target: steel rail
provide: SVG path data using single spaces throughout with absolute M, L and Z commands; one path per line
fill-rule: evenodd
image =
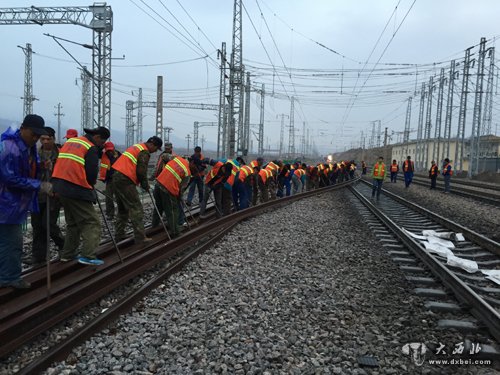
M 4 318 L 0 323 L 0 336 L 3 340 L 0 344 L 0 358 L 4 356 L 32 338 L 125 283 L 131 279 L 206 237 L 216 232 L 222 227 L 232 224 L 256 215 L 266 210 L 290 203 L 297 200 L 350 185 L 358 179 L 346 182 L 267 202 L 200 225 L 196 230 L 185 234 L 167 243 L 163 235 L 159 236 L 155 243 L 131 255 L 131 250 L 121 248 L 124 255 L 124 262 L 120 263 L 115 253 L 110 249 L 105 265 L 98 268 L 89 266 L 81 267 L 74 272 L 68 267 L 64 267 L 64 277 L 53 281 L 55 291 L 50 300 L 39 298 L 34 307 L 24 306 L 21 312 L 15 310 L 15 305 L 5 309 L 5 304 L 0 307 Z M 72 279 L 71 288 L 64 285 Z M 32 291 L 32 294 L 46 294 L 39 291 Z
M 352 193 L 381 221 L 394 233 L 405 246 L 409 249 L 430 269 L 432 273 L 442 281 L 444 285 L 452 291 L 460 302 L 464 303 L 470 307 L 470 312 L 484 324 L 495 339 L 500 342 L 500 314 L 473 290 L 431 254 L 424 250 L 422 246 L 410 236 L 403 231 L 389 216 L 384 213 L 353 187 L 349 187 Z
M 137 290 L 124 297 L 110 308 L 101 314 L 67 338 L 20 370 L 19 374 L 25 374 L 40 373 L 50 366 L 53 362 L 64 360 L 74 347 L 81 344 L 124 314 L 130 311 L 134 305 L 146 296 L 168 278 L 175 273 L 181 270 L 183 266 L 206 250 L 222 238 L 227 232 L 233 228 L 235 224 L 231 224 L 226 227 L 222 228 L 215 236 L 211 238 L 201 246 L 189 251 L 155 276 L 145 283 Z
M 483 192 L 475 190 L 464 188 L 459 186 L 453 185 L 449 193 L 456 195 L 480 201 L 496 206 L 500 206 L 500 194 L 498 194 L 487 192 Z M 423 186 L 429 186 L 429 183 L 419 179 L 414 178 L 412 183 Z M 437 187 L 442 188 L 445 186 L 438 182 Z
M 478 181 L 472 181 L 467 179 L 459 178 L 453 178 L 453 184 L 474 187 L 479 188 L 496 191 L 500 191 L 500 184 L 494 184 L 496 185 L 490 184 L 482 183 Z M 414 177 L 423 179 L 427 179 L 428 175 L 416 174 L 415 173 Z
M 500 243 L 497 242 L 483 235 L 442 216 L 435 213 L 421 206 L 407 200 L 385 189 L 381 189 L 383 193 L 393 199 L 420 213 L 455 232 L 460 232 L 467 238 L 475 242 L 479 245 L 495 254 L 500 255 Z M 359 180 L 366 185 L 370 185 L 372 184 L 364 180 Z

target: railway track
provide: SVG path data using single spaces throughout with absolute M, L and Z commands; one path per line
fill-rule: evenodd
M 474 182 L 456 180 L 452 180 L 450 193 L 460 196 L 472 199 L 496 206 L 500 206 L 500 187 L 493 185 L 482 184 Z M 423 186 L 429 187 L 430 183 L 429 179 L 421 176 L 414 176 L 412 183 Z M 437 189 L 442 190 L 444 189 L 444 183 L 438 179 L 437 184 Z
M 81 342 L 126 311 L 132 308 L 133 304 L 172 273 L 207 247 L 240 221 L 302 198 L 342 188 L 355 182 L 352 180 L 344 183 L 272 201 L 214 220 L 202 223 L 192 230 L 168 242 L 165 234 L 158 228 L 148 230 L 148 234 L 155 240 L 145 248 L 134 245 L 132 239 L 123 240 L 119 245 L 123 260 L 122 263 L 111 244 L 103 244 L 98 251 L 99 257 L 105 260 L 105 265 L 100 267 L 82 266 L 75 262 L 52 264 L 52 281 L 50 296 L 47 292 L 46 269 L 39 269 L 25 274 L 26 279 L 32 283 L 33 289 L 25 292 L 6 289 L 0 291 L 0 335 L 2 339 L 0 346 L 0 359 L 41 333 L 144 272 L 167 260 L 171 260 L 170 264 L 153 279 L 125 297 L 111 308 L 73 334 L 56 348 L 51 349 L 20 372 L 31 373 L 42 371 L 54 361 L 64 359 L 74 346 Z
M 500 269 L 500 244 L 486 237 L 385 190 L 384 189 L 379 202 L 371 200 L 371 185 L 362 179 L 360 184 L 350 188 L 356 197 L 378 220 L 369 224 L 374 226 L 374 232 L 393 259 L 408 276 L 407 279 L 421 287 L 415 289 L 416 293 L 432 299 L 427 308 L 435 311 L 448 312 L 470 312 L 478 321 L 468 321 L 442 320 L 442 328 L 453 328 L 466 331 L 479 332 L 487 331 L 499 344 L 500 340 L 500 287 L 485 277 L 479 270 Z M 460 258 L 477 262 L 479 272 L 469 273 L 460 267 L 450 265 L 446 255 L 429 252 L 411 233 L 421 235 L 423 230 L 432 230 L 443 233 L 452 231 L 464 234 L 465 241 L 453 240 L 454 245 L 453 254 Z M 500 355 L 493 346 L 485 345 L 484 354 Z M 449 300 L 452 294 L 459 303 Z

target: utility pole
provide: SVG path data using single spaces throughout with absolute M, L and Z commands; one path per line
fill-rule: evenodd
M 155 135 L 161 138 L 163 134 L 163 76 L 157 76 L 157 90 L 156 113 L 156 131 Z
M 405 146 L 405 155 L 408 155 L 409 144 L 410 126 L 411 118 L 411 114 L 412 98 L 411 95 L 408 99 L 407 112 L 406 110 L 405 128 L 403 138 L 403 142 Z
M 204 149 L 204 145 L 206 140 L 204 134 L 202 134 L 201 141 L 201 145 L 203 151 Z
M 292 95 L 291 99 L 291 103 L 289 121 L 290 119 L 289 131 L 289 135 L 288 154 L 289 158 L 293 158 L 295 153 L 295 146 L 294 139 L 295 141 L 294 114 L 294 98 Z
M 32 55 L 33 51 L 30 43 L 26 43 L 26 47 L 17 46 L 22 49 L 25 55 L 25 68 L 24 87 L 23 106 L 23 118 L 27 115 L 33 113 L 33 101 L 37 100 L 33 95 L 32 67 Z
M 436 115 L 436 120 L 434 138 L 433 146 L 432 159 L 436 161 L 439 166 L 439 160 L 441 136 L 441 127 L 442 111 L 443 103 L 444 89 L 445 75 L 444 68 L 441 68 L 440 73 L 438 92 L 437 108 Z
M 443 151 L 442 156 L 440 161 L 436 161 L 439 167 L 441 161 L 449 157 L 450 148 L 451 128 L 453 105 L 454 81 L 456 76 L 455 67 L 455 60 L 452 60 L 451 63 L 449 76 L 448 81 L 447 105 L 446 108 L 445 124 L 444 133 L 445 144 L 443 147 Z
M 85 133 L 84 132 L 83 128 L 92 128 L 92 105 L 91 82 L 91 75 L 85 66 L 81 71 L 82 92 L 81 109 L 81 134 Z
M 492 130 L 492 118 L 493 96 L 493 91 L 495 72 L 495 48 L 490 46 L 489 51 L 490 64 L 489 67 L 487 82 L 486 96 L 485 101 L 482 132 L 482 135 L 490 135 Z
M 265 99 L 265 84 L 262 84 L 262 87 L 260 95 L 261 100 L 260 107 L 260 115 L 259 130 L 258 149 L 258 153 L 261 157 L 262 156 L 264 151 L 263 143 L 264 135 L 264 119 L 265 111 L 264 113 Z
M 375 147 L 376 131 L 376 122 L 374 121 L 372 121 L 372 127 L 371 136 L 369 142 L 369 148 L 373 148 Z
M 232 45 L 230 69 L 230 98 L 229 148 L 228 157 L 233 159 L 236 155 L 237 149 L 237 141 L 242 136 L 243 118 L 243 75 L 242 52 L 242 0 L 234 0 L 233 22 Z M 238 133 L 236 136 L 236 126 L 238 129 Z
M 381 120 L 376 120 L 377 124 L 378 122 L 377 135 L 377 141 L 376 145 L 377 147 L 381 147 Z
M 61 112 L 62 107 L 63 108 L 59 102 L 58 105 L 53 107 L 57 109 L 57 112 L 53 114 L 57 117 L 57 141 L 60 145 L 61 143 L 61 117 L 65 115 Z
M 384 149 L 387 145 L 388 135 L 388 127 L 385 127 L 384 138 L 383 145 Z
M 138 88 L 138 104 L 137 121 L 136 140 L 137 144 L 143 141 L 143 101 L 142 88 Z
M 463 171 L 463 164 L 465 144 L 465 124 L 466 120 L 467 100 L 468 88 L 469 74 L 469 70 L 471 61 L 470 58 L 472 46 L 465 51 L 464 65 L 462 79 L 462 88 L 460 100 L 460 104 L 458 124 L 456 145 L 455 156 L 455 163 L 459 164 L 458 171 Z
M 415 155 L 417 167 L 418 171 L 423 169 L 422 162 L 423 158 L 422 149 L 422 145 L 423 125 L 424 117 L 425 99 L 426 93 L 425 88 L 426 86 L 424 81 L 422 84 L 420 95 L 420 100 L 419 113 L 417 133 L 416 156 Z
M 125 134 L 126 140 L 126 146 L 127 148 L 133 145 L 134 141 L 134 129 L 133 116 L 134 118 L 133 111 L 133 106 L 134 102 L 131 100 L 127 100 L 126 103 L 126 136 Z
M 163 127 L 164 134 L 163 135 L 163 140 L 166 142 L 170 142 L 170 134 L 174 129 L 171 127 Z M 142 140 L 141 141 L 142 143 Z
M 476 88 L 473 113 L 473 117 L 471 138 L 470 159 L 468 171 L 468 178 L 471 178 L 478 173 L 479 168 L 481 128 L 481 120 L 482 100 L 483 92 L 484 70 L 484 62 L 486 51 L 486 38 L 481 38 L 479 50 L 477 71 L 476 74 Z
M 187 152 L 189 153 L 190 148 L 190 144 L 191 136 L 189 133 L 186 137 L 187 143 Z
M 307 123 L 303 122 L 302 133 L 302 145 L 301 150 L 303 158 L 304 157 L 306 153 L 306 124 Z
M 424 147 L 423 154 L 424 158 L 423 169 L 428 168 L 429 162 L 428 158 L 429 150 L 429 144 L 432 125 L 431 118 L 432 120 L 432 111 L 433 91 L 434 87 L 433 80 L 434 76 L 431 76 L 429 80 L 429 84 L 427 104 L 426 117 L 424 133 Z
M 226 107 L 226 61 L 226 43 L 222 42 L 221 48 L 218 52 L 217 57 L 221 60 L 220 65 L 220 78 L 219 99 L 218 128 L 217 153 L 217 158 L 226 157 L 227 151 L 227 125 L 225 109 Z
M 310 145 L 311 140 L 310 137 L 310 131 L 308 127 L 306 130 L 306 150 L 305 152 L 309 157 L 311 148 Z

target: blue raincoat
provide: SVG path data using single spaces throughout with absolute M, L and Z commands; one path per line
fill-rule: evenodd
M 1 135 L 0 144 L 0 224 L 22 224 L 26 221 L 28 212 L 38 212 L 38 208 L 37 193 L 40 187 L 40 182 L 36 177 L 38 172 L 39 162 L 36 145 L 30 148 L 25 144 L 20 135 L 20 130 L 9 128 Z

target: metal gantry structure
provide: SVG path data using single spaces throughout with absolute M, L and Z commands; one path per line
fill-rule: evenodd
M 465 54 L 463 65 L 462 84 L 462 88 L 460 100 L 460 104 L 457 134 L 455 154 L 455 160 L 459 167 L 455 166 L 459 171 L 463 170 L 463 164 L 465 145 L 465 130 L 467 107 L 468 84 L 469 82 L 469 71 L 471 63 L 471 49 L 474 47 L 469 47 L 471 48 L 466 49 Z
M 291 158 L 295 157 L 295 134 L 294 113 L 294 98 L 292 95 L 290 104 L 289 127 L 289 134 L 288 153 L 288 157 Z
M 93 121 L 96 126 L 104 126 L 110 129 L 111 119 L 111 36 L 113 28 L 113 13 L 111 7 L 103 3 L 95 3 L 91 6 L 75 7 L 26 7 L 0 8 L 0 25 L 33 25 L 56 24 L 69 24 L 82 26 L 93 30 L 93 46 L 92 85 Z
M 220 124 L 217 122 L 201 122 L 195 121 L 193 125 L 193 143 L 194 147 L 199 146 L 199 128 L 202 127 L 210 127 L 217 126 Z
M 406 145 L 405 150 L 405 155 L 408 155 L 408 148 L 410 132 L 411 119 L 412 99 L 411 95 L 408 99 L 407 109 L 406 113 L 405 122 L 405 127 L 403 137 L 403 143 Z
M 81 134 L 85 133 L 84 132 L 84 128 L 92 128 L 92 102 L 91 79 L 91 75 L 85 66 L 81 71 L 82 94 L 81 101 Z
M 447 141 L 443 147 L 443 152 L 441 157 L 441 161 L 449 157 L 450 149 L 451 133 L 451 129 L 453 106 L 454 84 L 455 79 L 457 78 L 458 72 L 455 71 L 455 60 L 451 61 L 449 76 L 448 81 L 447 103 L 446 108 L 445 122 L 444 133 L 444 139 Z
M 428 158 L 429 150 L 429 142 L 431 133 L 432 123 L 432 113 L 433 95 L 434 85 L 433 80 L 433 76 L 429 77 L 427 101 L 426 115 L 424 131 L 423 140 L 424 138 L 423 148 L 422 153 L 423 151 L 423 165 L 424 169 L 427 168 L 429 162 Z
M 220 66 L 220 76 L 219 99 L 218 125 L 217 158 L 223 157 L 227 158 L 228 142 L 227 120 L 226 101 L 226 66 L 227 62 L 226 53 L 226 43 L 222 42 L 221 48 L 218 52 L 218 57 L 221 61 Z
M 441 139 L 441 129 L 442 113 L 444 92 L 445 78 L 445 69 L 441 67 L 440 73 L 438 90 L 438 94 L 436 116 L 434 138 L 432 155 L 432 159 L 437 162 L 439 162 L 440 147 Z

